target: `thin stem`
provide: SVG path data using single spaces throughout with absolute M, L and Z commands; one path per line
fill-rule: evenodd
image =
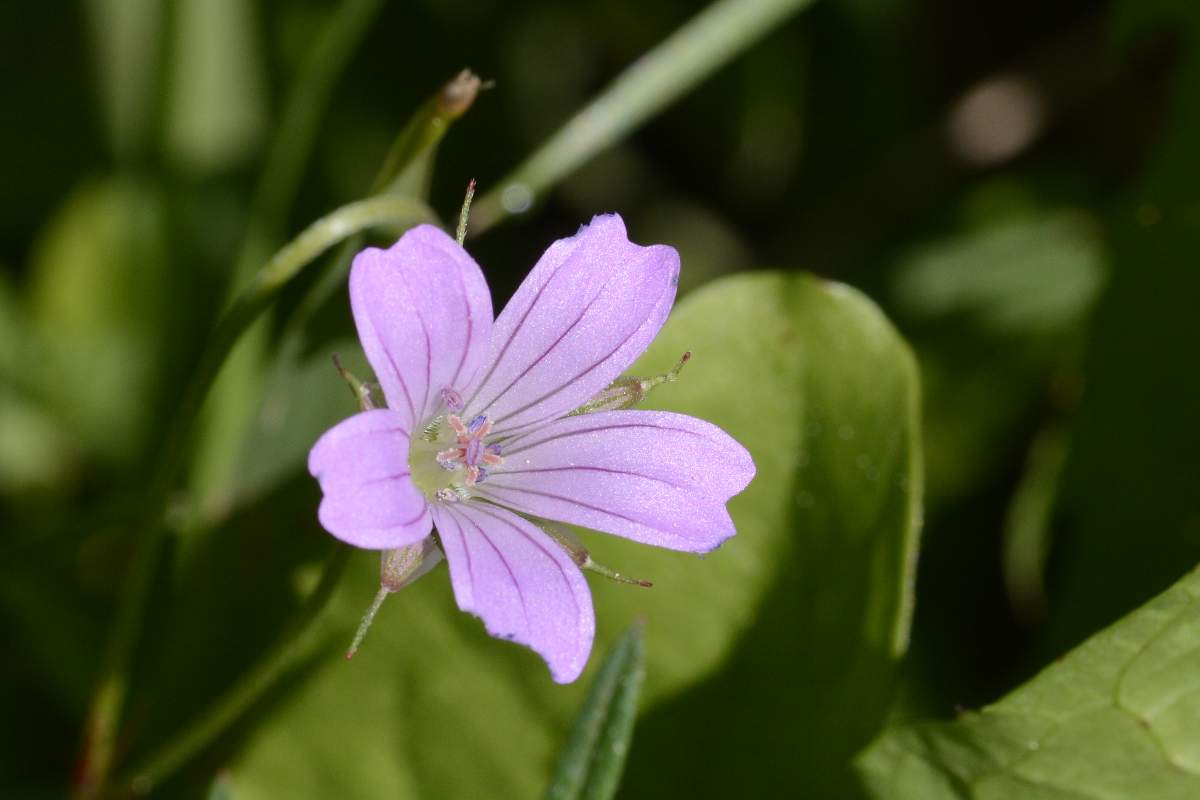
M 629 67 L 602 93 L 564 125 L 549 141 L 477 202 L 471 234 L 478 234 L 509 216 L 526 211 L 546 191 L 602 151 L 614 145 L 651 116 L 664 109 L 794 13 L 811 4 L 814 0 L 718 0 Z
M 161 519 L 168 495 L 180 468 L 201 405 L 223 361 L 243 331 L 259 316 L 273 298 L 315 258 L 338 242 L 365 229 L 385 224 L 408 226 L 434 217 L 424 204 L 409 198 L 383 195 L 350 204 L 316 221 L 275 255 L 242 292 L 218 324 L 184 394 L 164 442 L 146 501 L 147 515 L 135 533 L 134 553 L 86 724 L 83 755 L 77 774 L 76 792 L 81 798 L 93 797 L 101 790 L 110 770 L 121 710 L 128 688 L 128 675 L 133 651 L 144 616 L 152 576 L 159 554 L 163 529 Z
M 357 652 L 383 603 L 392 592 L 386 587 L 381 586 L 355 632 L 352 642 L 345 655 L 346 660 L 351 660 Z
M 158 749 L 118 780 L 118 785 L 127 786 L 134 795 L 145 795 L 160 785 L 162 781 L 197 755 L 250 709 L 280 677 L 301 660 L 307 651 L 313 630 L 344 572 L 351 549 L 338 543 L 327 560 L 319 583 L 309 596 L 297 618 L 286 633 L 280 637 L 272 649 L 223 696 L 180 734 Z
M 370 195 L 399 194 L 424 197 L 423 178 L 440 142 L 455 121 L 470 109 L 483 85 L 479 77 L 467 70 L 463 70 L 446 84 L 417 111 L 397 136 L 382 167 L 375 177 Z M 299 335 L 305 324 L 337 288 L 343 284 L 354 254 L 361 250 L 364 243 L 361 235 L 346 240 L 324 271 L 308 289 L 285 325 L 282 348 L 285 356 L 300 346 Z

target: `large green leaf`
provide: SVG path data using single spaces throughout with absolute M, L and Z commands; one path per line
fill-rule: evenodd
M 1200 706 L 1200 571 L 1196 571 L 1141 609 L 1091 639 L 1001 701 L 953 722 L 921 722 L 901 725 L 889 731 L 862 756 L 860 766 L 876 797 L 927 800 L 1025 798 L 1077 800 L 1084 798 L 1152 798 L 1159 800 L 1200 797 L 1200 732 L 1195 723 Z
M 770 778 L 831 786 L 848 772 L 849 758 L 873 735 L 886 708 L 895 664 L 905 649 L 921 480 L 915 371 L 909 351 L 875 307 L 852 289 L 802 275 L 764 273 L 724 279 L 686 298 L 635 372 L 646 374 L 669 367 L 685 348 L 695 353 L 680 382 L 660 389 L 654 404 L 714 420 L 745 444 L 757 460 L 757 479 L 730 506 L 740 533 L 720 550 L 701 559 L 595 534 L 584 534 L 598 561 L 656 583 L 651 590 L 593 580 L 598 626 L 596 651 L 603 652 L 637 616 L 644 617 L 647 643 L 644 714 L 624 785 L 649 796 L 722 794 L 736 783 L 764 787 Z M 538 795 L 550 777 L 552 760 L 598 664 L 574 687 L 557 687 L 533 653 L 486 636 L 477 620 L 456 611 L 444 571 L 440 569 L 388 601 L 354 661 L 325 658 L 253 730 L 231 765 L 239 798 L 349 796 L 526 797 Z M 344 647 L 377 586 L 377 557 L 362 553 L 333 603 L 331 641 Z M 697 763 L 694 753 L 720 743 L 722 762 Z M 324 536 L 311 521 L 305 536 Z
M 722 636 L 734 635 L 731 652 L 718 674 L 653 710 L 641 723 L 624 784 L 632 794 L 651 796 L 772 796 L 804 785 L 817 796 L 844 796 L 850 789 L 848 760 L 876 731 L 890 699 L 896 661 L 906 648 L 922 479 L 916 369 L 908 348 L 874 305 L 852 289 L 805 275 L 761 274 L 720 281 L 691 297 L 658 340 L 648 359 L 659 365 L 686 347 L 696 354 L 681 385 L 662 392 L 661 403 L 717 422 L 738 436 L 753 452 L 760 474 L 741 504 L 734 504 L 741 537 L 725 546 L 742 565 L 697 579 L 709 582 L 671 595 L 675 614 L 663 631 L 651 625 L 647 640 L 670 655 L 649 658 L 650 682 L 662 669 L 676 669 L 704 652 L 695 642 L 715 627 L 710 615 L 725 613 Z M 716 592 L 724 602 L 705 610 L 692 597 Z M 697 758 L 698 753 L 718 753 L 720 758 Z

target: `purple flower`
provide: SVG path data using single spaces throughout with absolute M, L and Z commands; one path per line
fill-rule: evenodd
M 595 629 L 589 589 L 575 560 L 537 524 L 539 519 L 565 522 L 680 551 L 707 553 L 736 532 L 724 504 L 754 477 L 754 465 L 746 450 L 718 427 L 693 417 L 660 411 L 606 410 L 571 415 L 607 388 L 644 351 L 665 321 L 676 294 L 679 254 L 665 245 L 642 247 L 629 242 L 619 215 L 599 216 L 572 237 L 551 244 L 499 317 L 494 319 L 489 290 L 478 264 L 451 238 L 431 225 L 413 228 L 388 250 L 366 249 L 355 258 L 350 278 L 351 305 L 362 344 L 385 394 L 389 408 L 360 412 L 325 433 L 310 452 L 309 470 L 321 483 L 320 523 L 335 537 L 361 548 L 387 550 L 421 543 L 436 526 L 459 607 L 480 617 L 491 635 L 527 644 L 545 659 L 556 682 L 576 680 L 588 659 Z

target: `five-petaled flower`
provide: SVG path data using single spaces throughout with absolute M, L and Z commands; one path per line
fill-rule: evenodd
M 539 526 L 539 519 L 560 521 L 679 551 L 707 553 L 735 533 L 725 502 L 749 484 L 755 469 L 747 450 L 716 426 L 693 417 L 660 411 L 601 410 L 571 415 L 608 387 L 642 353 L 660 329 L 675 299 L 679 256 L 670 246 L 639 246 L 629 242 L 620 216 L 599 216 L 572 237 L 552 243 L 497 319 L 481 269 L 460 245 L 436 227 L 414 227 L 388 250 L 366 249 L 355 258 L 350 277 L 351 304 L 360 339 L 389 406 L 359 413 L 326 432 L 311 450 L 308 467 L 321 483 L 320 523 L 334 536 L 357 547 L 387 550 L 421 543 L 436 525 L 458 606 L 481 617 L 490 634 L 528 645 L 545 659 L 556 682 L 572 682 L 586 665 L 594 633 L 593 605 L 585 579 L 568 552 Z

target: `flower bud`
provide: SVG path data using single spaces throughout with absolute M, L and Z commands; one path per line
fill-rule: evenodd
M 444 555 L 432 535 L 417 543 L 381 553 L 380 588 L 361 621 L 345 657 L 348 661 L 355 655 L 383 602 L 390 593 L 398 591 L 424 575 L 444 559 Z
M 380 579 L 381 587 L 389 592 L 396 592 L 420 578 L 443 560 L 443 553 L 434 541 L 433 537 L 426 537 L 421 542 L 381 553 L 381 564 Z
M 556 523 L 543 520 L 538 520 L 539 525 L 572 559 L 581 569 L 597 573 L 615 582 L 641 586 L 649 588 L 653 585 L 650 581 L 641 580 L 623 575 L 595 562 L 582 542 L 569 527 Z
M 620 377 L 582 406 L 571 412 L 570 416 L 600 411 L 626 410 L 633 407 L 644 399 L 653 389 L 662 384 L 676 381 L 682 368 L 691 359 L 691 351 L 684 353 L 675 366 L 668 372 L 648 378 L 639 378 L 631 376 Z

